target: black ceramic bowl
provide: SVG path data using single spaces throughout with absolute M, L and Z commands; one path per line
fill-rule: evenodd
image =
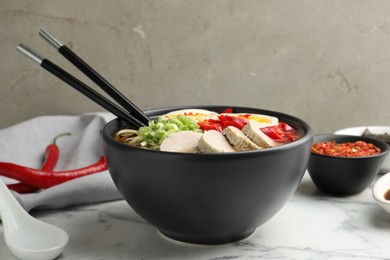
M 125 127 L 118 119 L 109 122 L 102 131 L 104 152 L 113 181 L 130 206 L 143 218 L 158 229 L 161 233 L 173 239 L 185 242 L 201 244 L 216 244 L 232 242 L 245 238 L 278 212 L 296 190 L 306 169 L 309 158 L 312 141 L 312 131 L 309 125 L 296 117 L 280 113 L 260 109 L 240 107 L 232 107 L 234 112 L 264 114 L 274 116 L 296 128 L 302 136 L 299 140 L 282 146 L 255 151 L 231 153 L 205 154 L 193 154 L 152 151 L 133 147 L 114 141 L 113 136 L 116 131 Z M 175 107 L 151 110 L 146 112 L 151 118 L 176 110 L 190 107 Z M 198 106 L 190 108 L 200 108 L 220 112 L 228 106 Z
M 362 141 L 373 144 L 381 149 L 381 153 L 372 156 L 352 157 L 340 157 L 316 154 L 312 152 L 310 158 L 308 166 L 308 172 L 316 186 L 322 191 L 326 193 L 338 196 L 344 196 L 357 194 L 361 192 L 370 185 L 377 175 L 380 169 L 382 164 L 386 158 L 389 151 L 389 147 L 386 143 L 370 138 L 359 136 L 327 134 L 329 135 L 316 135 L 313 139 L 313 143 L 318 143 L 328 141 L 334 141 L 338 143 Z

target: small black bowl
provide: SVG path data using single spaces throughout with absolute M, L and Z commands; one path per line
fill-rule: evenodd
M 328 134 L 326 135 L 315 135 L 313 139 L 313 144 L 328 141 L 334 141 L 338 143 L 362 141 L 373 144 L 382 150 L 380 153 L 375 155 L 358 157 L 346 157 L 323 155 L 312 152 L 310 158 L 308 166 L 308 172 L 316 186 L 322 191 L 329 194 L 339 196 L 345 196 L 357 194 L 361 192 L 370 185 L 377 175 L 381 167 L 389 152 L 389 146 L 384 142 L 371 138 L 359 136 L 343 135 Z

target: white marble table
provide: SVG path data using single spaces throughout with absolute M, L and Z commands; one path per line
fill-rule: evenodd
M 323 259 L 390 259 L 390 216 L 373 201 L 370 187 L 359 195 L 342 198 L 331 197 L 319 192 L 306 174 L 298 190 L 288 202 L 270 221 L 258 228 L 252 236 L 242 241 L 230 244 L 215 246 L 198 246 L 174 243 L 162 237 L 155 228 L 151 226 L 136 214 L 124 201 L 120 201 L 76 207 L 57 211 L 34 211 L 30 214 L 42 220 L 56 225 L 67 231 L 70 237 L 70 241 L 64 252 L 58 259 L 75 259 L 79 260 L 90 259 L 204 259 Z M 6 246 L 3 238 L 0 238 L 0 259 L 15 259 Z M 0 225 L 0 235 L 3 229 Z

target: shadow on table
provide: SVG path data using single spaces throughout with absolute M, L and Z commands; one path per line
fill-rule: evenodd
M 306 175 L 302 180 L 295 194 L 298 195 L 308 196 L 313 197 L 320 197 L 327 196 L 327 194 L 319 190 L 315 185 L 308 174 L 306 172 Z
M 205 259 L 209 258 L 224 259 L 234 258 L 233 254 L 237 254 L 236 248 L 239 244 L 235 243 L 220 245 L 195 245 L 178 242 L 172 240 L 164 237 L 159 231 L 144 220 L 123 201 L 105 203 L 98 205 L 84 206 L 74 207 L 60 211 L 35 212 L 42 220 L 49 218 L 52 213 L 58 215 L 58 223 L 67 223 L 63 227 L 68 233 L 70 238 L 69 243 L 63 254 L 57 259 L 166 259 Z

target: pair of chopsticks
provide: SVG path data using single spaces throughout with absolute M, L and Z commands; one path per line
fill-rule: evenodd
M 66 46 L 44 29 L 40 29 L 39 34 L 53 46 L 69 61 L 116 101 L 122 108 L 105 97 L 55 64 L 54 63 L 38 54 L 23 44 L 19 44 L 17 47 L 18 50 L 37 63 L 43 68 L 92 100 L 127 123 L 135 127 L 139 127 L 147 125 L 150 120 L 144 113 L 112 85 L 93 69 L 84 61 Z

